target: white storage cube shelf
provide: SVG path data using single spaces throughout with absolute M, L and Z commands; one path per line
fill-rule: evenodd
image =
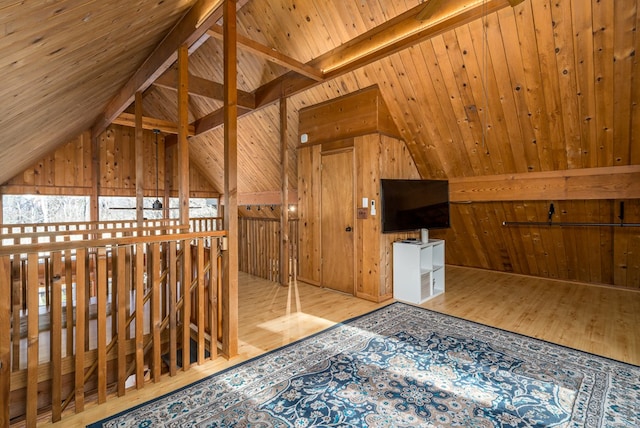
M 431 239 L 426 243 L 418 241 L 398 241 L 393 244 L 393 291 L 395 299 L 415 304 L 420 304 L 440 294 L 445 291 L 444 248 L 444 240 Z

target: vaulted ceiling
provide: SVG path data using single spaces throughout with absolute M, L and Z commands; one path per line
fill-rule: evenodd
M 586 0 L 527 0 L 511 8 L 507 0 L 434 2 L 434 15 L 422 21 L 415 18 L 427 5 L 419 0 L 336 1 L 246 0 L 238 3 L 238 89 L 256 97 L 277 89 L 289 96 L 289 138 L 292 149 L 297 143 L 297 110 L 374 84 L 378 84 L 423 176 L 439 177 L 473 176 L 640 163 L 638 104 L 640 89 L 636 52 L 639 42 L 636 29 L 639 18 L 637 0 L 606 2 Z M 119 91 L 195 1 L 92 2 L 71 0 L 44 3 L 10 2 L 0 7 L 3 34 L 0 45 L 2 113 L 0 117 L 0 183 L 7 180 L 36 160 L 94 124 Z M 277 103 L 266 102 L 239 120 L 240 191 L 252 192 L 278 189 L 278 159 L 279 123 Z M 223 81 L 222 40 L 211 30 L 193 47 L 188 71 L 206 83 Z M 216 127 L 191 139 L 191 158 L 220 190 L 222 186 L 222 128 Z M 160 80 L 144 93 L 144 116 L 176 121 L 176 93 Z M 349 61 L 356 45 L 373 52 L 392 37 L 410 39 L 372 58 L 380 60 L 356 59 L 353 66 L 340 68 L 338 61 Z M 222 106 L 221 101 L 194 94 L 190 101 L 190 121 L 201 119 Z M 317 71 L 325 83 L 315 85 L 275 60 L 280 57 Z M 460 16 L 474 8 L 490 11 L 484 19 Z M 255 45 L 274 52 L 272 61 L 255 52 Z M 269 82 L 289 76 L 292 83 L 269 87 Z

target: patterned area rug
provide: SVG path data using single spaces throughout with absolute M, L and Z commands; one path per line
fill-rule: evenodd
M 94 424 L 89 427 L 322 427 L 553 427 L 640 427 L 640 367 L 619 362 L 400 303 L 393 304 L 344 323 L 197 382 L 153 401 Z

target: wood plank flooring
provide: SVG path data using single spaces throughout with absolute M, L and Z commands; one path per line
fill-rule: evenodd
M 627 362 L 640 366 L 640 292 L 522 276 L 453 266 L 446 266 L 446 292 L 421 306 L 430 309 Z M 110 397 L 105 405 L 88 407 L 82 414 L 64 416 L 62 422 L 55 424 L 44 422 L 38 426 L 83 426 L 161 395 L 215 372 L 328 327 L 336 323 L 367 312 L 390 303 L 377 304 L 299 282 L 287 288 L 240 272 L 239 325 L 239 355 L 229 361 L 220 358 L 192 368 L 189 372 L 165 379 L 160 384 L 147 384 L 141 391 L 131 390 L 122 398 Z

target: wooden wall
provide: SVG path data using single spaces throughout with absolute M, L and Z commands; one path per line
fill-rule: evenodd
M 373 84 L 377 84 L 423 178 L 474 179 L 504 174 L 530 174 L 640 165 L 640 92 L 638 63 L 640 8 L 637 0 L 608 1 L 586 0 L 534 0 L 503 9 L 487 17 L 455 28 L 292 98 L 290 104 L 304 109 L 312 100 L 319 103 Z M 611 186 L 609 195 L 594 201 L 578 193 L 565 202 L 531 196 L 528 180 L 522 180 L 522 190 L 507 201 L 481 201 L 452 205 L 452 229 L 432 232 L 431 236 L 447 239 L 447 263 L 545 277 L 640 288 L 638 272 L 640 228 L 588 228 L 504 227 L 501 222 L 510 219 L 546 221 L 549 204 L 555 202 L 557 221 L 617 221 L 619 200 L 626 200 L 626 221 L 638 223 L 634 213 L 640 199 L 622 196 Z M 503 198 L 503 189 L 487 188 L 487 198 Z M 483 27 L 488 38 L 483 46 Z
M 0 188 L 1 193 L 59 195 L 90 195 L 92 186 L 94 170 L 92 158 L 93 154 L 90 132 L 86 131 L 10 180 Z M 99 138 L 99 146 L 100 195 L 111 196 L 135 196 L 135 153 L 134 128 L 112 125 Z M 145 196 L 156 197 L 156 162 L 155 134 L 149 131 L 144 131 L 144 180 Z M 216 197 L 219 193 L 193 165 L 190 170 L 190 188 L 192 197 Z M 165 186 L 165 151 L 163 135 L 158 135 L 158 163 L 159 193 L 162 198 Z M 173 154 L 175 147 L 169 147 L 167 155 L 170 159 L 172 196 L 177 196 L 177 156 Z
M 321 268 L 321 178 L 322 150 L 334 150 L 342 146 L 353 147 L 354 153 L 356 187 L 354 196 L 356 205 L 360 206 L 363 197 L 380 202 L 380 178 L 419 178 L 414 164 L 403 141 L 377 133 L 373 133 L 349 139 L 302 147 L 298 151 L 299 170 L 298 185 L 299 250 L 299 279 L 318 285 L 322 285 Z M 355 219 L 355 286 L 354 295 L 373 301 L 381 301 L 391 298 L 393 294 L 392 267 L 392 242 L 407 237 L 412 234 L 381 234 L 380 211 L 375 215 L 370 215 L 368 210 L 367 219 Z
M 640 200 L 623 200 L 518 201 L 459 203 L 451 204 L 451 229 L 430 231 L 432 237 L 446 239 L 446 257 L 447 263 L 529 275 L 575 281 L 623 286 L 640 289 L 640 234 L 637 227 L 559 227 L 537 226 L 503 226 L 503 221 L 514 222 L 547 221 L 550 203 L 554 203 L 555 213 L 552 218 L 554 222 L 593 223 L 619 223 L 620 202 L 625 202 L 625 223 L 640 223 Z
M 320 217 L 321 173 L 321 145 L 313 145 L 306 147 L 302 147 L 297 151 L 298 159 L 298 207 L 299 229 L 299 270 L 298 279 L 317 285 L 321 285 L 321 259 L 320 244 L 321 240 Z
M 399 233 L 381 234 L 380 189 L 380 178 L 408 178 L 415 179 L 419 178 L 415 165 L 403 141 L 387 136 L 375 133 L 354 138 L 356 166 L 356 202 L 361 201 L 363 197 L 375 200 L 378 205 L 378 210 L 375 216 L 370 215 L 365 219 L 358 219 L 356 233 L 357 270 L 356 275 L 356 295 L 370 300 L 380 301 L 393 297 L 393 273 L 392 242 L 412 236 L 417 237 L 416 233 Z

